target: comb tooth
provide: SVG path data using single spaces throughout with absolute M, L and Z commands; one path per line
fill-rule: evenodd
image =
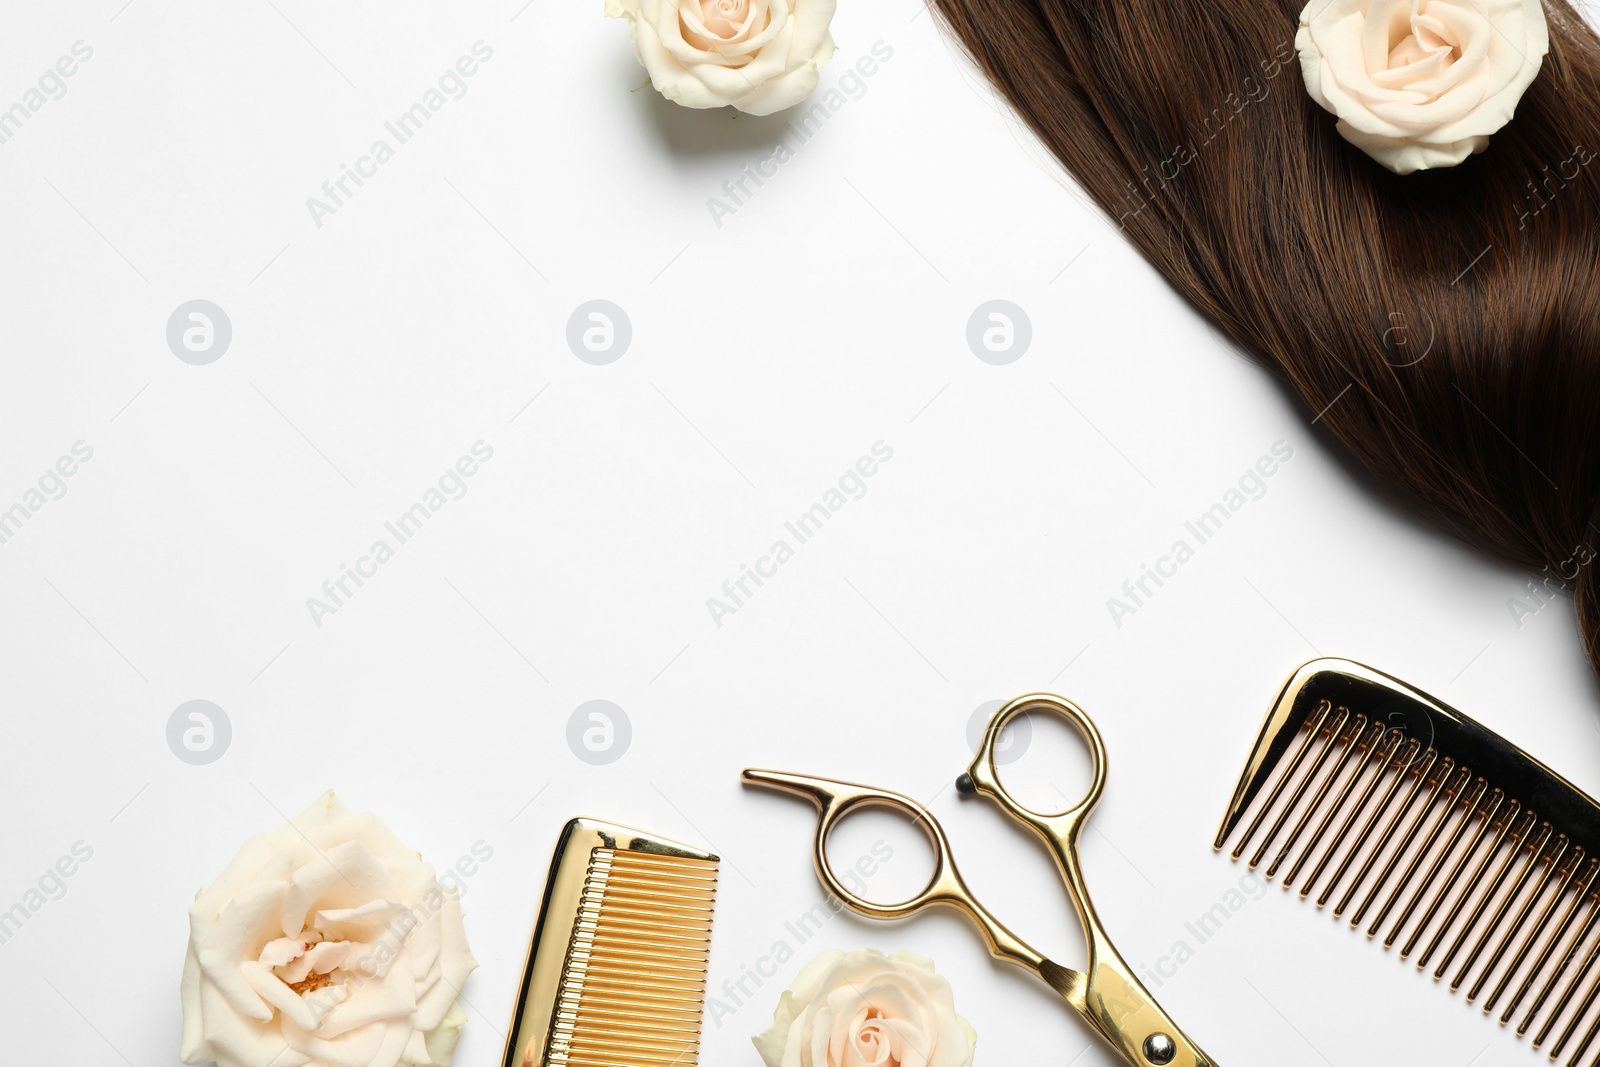
M 638 907 L 639 901 L 612 893 L 607 895 L 607 905 L 604 911 L 585 911 L 580 913 L 579 921 L 597 930 L 615 930 L 626 931 L 636 929 L 661 932 L 664 937 L 676 931 L 704 928 L 707 913 L 699 913 L 669 910 L 665 906 L 656 905 L 660 910 L 652 915 L 651 909 Z M 620 900 L 627 903 L 616 903 Z
M 1429 926 L 1494 823 L 1505 796 L 1503 790 L 1496 788 L 1484 800 L 1480 800 L 1480 810 L 1470 813 L 1457 828 L 1424 883 L 1424 887 L 1419 887 L 1417 897 L 1421 897 L 1422 889 L 1436 877 L 1440 865 L 1454 853 L 1460 838 L 1468 827 L 1477 819 L 1479 827 L 1472 840 L 1454 865 L 1449 876 L 1434 896 L 1414 931 L 1400 951 L 1401 959 L 1407 959 Z M 1457 914 L 1457 910 L 1453 910 L 1440 931 L 1430 943 L 1428 953 L 1432 951 Z M 1426 966 L 1428 952 L 1418 962 L 1419 969 Z M 1516 805 L 1514 801 L 1509 818 L 1514 817 Z M 1407 910 L 1416 905 L 1415 897 Z
M 1327 807 L 1323 816 L 1299 857 L 1283 880 L 1284 888 L 1291 887 L 1305 864 L 1314 854 L 1336 816 L 1343 810 L 1352 791 L 1362 778 L 1372 758 L 1378 750 L 1384 731 L 1381 725 L 1373 724 L 1370 731 L 1363 734 L 1358 729 L 1355 742 L 1346 752 L 1328 783 L 1330 785 L 1343 777 L 1345 769 L 1353 757 L 1359 753 L 1361 758 L 1333 801 Z M 1300 896 L 1305 898 L 1326 860 L 1314 867 L 1313 878 L 1300 888 Z M 1323 797 L 1319 796 L 1310 809 L 1314 811 L 1321 809 Z
M 1584 961 L 1563 990 L 1550 1017 L 1534 1039 L 1533 1046 L 1537 1048 L 1541 1046 L 1564 1013 L 1574 994 L 1600 956 L 1600 942 L 1596 942 L 1586 955 Z M 1557 1058 L 1576 1027 L 1587 1012 L 1590 1003 L 1600 988 L 1599 974 L 1580 1000 L 1580 1005 L 1550 1053 L 1551 1060 Z M 1600 913 L 1600 900 L 1592 905 L 1588 921 L 1590 925 Z
M 619 1064 L 642 1065 L 692 1063 L 697 1041 L 693 1038 L 673 1039 L 656 1039 L 647 1033 L 630 1033 L 626 1035 L 613 1035 L 608 1029 L 584 1027 L 574 1030 L 574 1047 L 582 1047 L 582 1052 L 570 1053 L 564 1058 L 551 1057 L 548 1063 L 569 1065 L 588 1064 L 613 1066 Z
M 1295 669 L 1270 707 L 1227 805 L 1214 843 L 1217 850 L 1249 822 L 1231 849 L 1233 857 L 1310 899 L 1375 938 L 1439 980 L 1567 1067 L 1600 1067 L 1600 829 L 1600 801 L 1490 729 L 1396 678 L 1349 660 L 1318 658 Z
M 1600 915 L 1600 901 L 1590 901 L 1590 909 L 1584 923 L 1555 968 L 1549 976 L 1517 1029 L 1518 1036 L 1524 1036 L 1550 995 L 1586 941 Z M 1600 859 L 1591 860 L 1589 871 L 1581 887 L 1574 896 L 1556 934 L 1551 940 L 1551 950 L 1564 939 L 1582 904 L 1587 900 L 1600 872 Z M 1553 1017 L 1535 1040 L 1534 1047 L 1538 1047 L 1566 1005 L 1563 999 L 1557 1006 Z M 1550 953 L 1548 949 L 1545 958 L 1535 965 L 1535 974 L 1542 970 Z
M 1589 1010 L 1597 991 L 1600 991 L 1600 972 L 1597 972 L 1594 980 L 1590 983 L 1581 1000 L 1578 1008 L 1556 1042 L 1550 1050 L 1549 1057 L 1552 1061 L 1559 1058 L 1569 1040 Z M 1581 1053 L 1581 1049 L 1573 1056 L 1574 1061 Z M 1593 962 L 1594 956 L 1590 955 L 1589 963 Z
M 657 880 L 661 875 L 683 883 L 696 884 L 714 881 L 716 877 L 692 870 L 675 869 L 669 866 L 650 864 L 609 864 L 596 870 L 603 870 L 609 874 L 615 874 L 619 879 L 649 888 L 662 884 Z M 644 878 L 646 873 L 657 877 Z
M 1576 1064 L 1583 1056 L 1600 1030 L 1600 1018 L 1597 1018 L 1591 1025 L 1568 1061 L 1569 1067 Z M 1589 1002 L 1593 997 L 1594 993 L 1592 989 L 1583 1005 L 1583 1009 L 1569 1027 L 1569 1033 L 1586 1012 L 1589 1007 Z M 1560 1053 L 1560 1045 L 1552 1049 L 1551 1058 L 1555 1059 Z M 1562 1041 L 1566 1040 L 1565 1034 Z M 1600 981 L 1599 975 L 1596 981 Z
M 1477 929 L 1484 914 L 1497 896 L 1511 868 L 1520 855 L 1529 835 L 1534 829 L 1538 821 L 1535 812 L 1526 811 L 1517 831 L 1509 835 L 1510 847 L 1489 882 L 1487 887 L 1434 972 L 1434 980 L 1440 980 L 1469 936 Z M 1494 927 L 1492 922 L 1482 937 L 1487 937 Z M 1451 987 L 1458 988 L 1460 979 Z M 1493 856 L 1492 851 L 1486 859 Z
M 1310 894 L 1328 864 L 1338 852 L 1346 837 L 1381 780 L 1391 758 L 1400 745 L 1403 735 L 1399 730 L 1391 730 L 1384 734 L 1381 725 L 1374 723 L 1375 734 L 1354 774 L 1331 806 L 1327 815 L 1307 850 L 1309 855 L 1336 815 L 1343 813 L 1344 817 L 1339 829 L 1299 891 L 1302 900 Z M 1350 794 L 1372 766 L 1377 768 L 1353 806 L 1348 803 Z
M 633 959 L 656 962 L 661 970 L 677 973 L 698 973 L 704 968 L 700 961 L 709 939 L 702 939 L 698 942 L 650 940 L 632 936 L 618 938 L 614 937 L 593 939 L 583 950 L 574 952 L 574 961 L 612 962 L 622 959 Z
M 611 848 L 596 848 L 592 854 L 560 982 L 544 1063 L 566 1067 L 689 1067 L 697 1062 L 718 868 L 712 861 Z
M 640 1023 L 632 1026 L 611 1020 L 579 1021 L 568 1024 L 562 1020 L 572 1038 L 569 1056 L 590 1055 L 607 1050 L 626 1050 L 635 1054 L 653 1053 L 674 1056 L 691 1055 L 698 1042 L 698 1027 L 691 1031 L 677 1032 L 662 1030 L 654 1024 Z M 674 1063 L 680 1061 L 673 1059 L 664 1062 Z
M 634 1029 L 647 1028 L 652 1034 L 697 1033 L 699 1029 L 699 1011 L 642 1010 L 638 1006 L 624 1001 L 592 1006 L 586 997 L 581 1012 L 586 1019 L 611 1020 L 605 1024 L 608 1030 L 616 1032 L 624 1028 Z M 562 1016 L 576 1018 L 579 1010 L 575 1001 L 569 1008 L 563 1004 Z
M 1519 972 L 1529 953 L 1548 927 L 1556 908 L 1565 897 L 1583 866 L 1584 850 L 1577 847 L 1569 860 L 1567 874 L 1541 913 L 1533 929 L 1517 952 L 1489 1003 L 1492 1005 L 1515 974 Z M 1563 933 L 1559 927 L 1557 933 L 1546 946 L 1508 1003 L 1500 1019 L 1502 1026 L 1508 1023 L 1548 959 Z M 1571 917 L 1573 908 L 1569 908 L 1561 926 Z
M 1324 908 L 1337 899 L 1333 911 L 1452 988 L 1539 1048 L 1571 1067 L 1600 1067 L 1600 842 L 1590 831 L 1600 824 L 1600 802 L 1496 733 L 1404 682 L 1351 661 L 1323 658 L 1304 664 L 1290 676 L 1267 714 L 1222 819 L 1215 848 L 1248 822 L 1231 855 Z
M 1408 809 L 1430 776 L 1438 757 L 1437 751 L 1430 747 L 1405 768 L 1392 784 L 1380 810 L 1386 810 L 1402 782 L 1409 775 L 1416 776 L 1412 786 L 1381 831 L 1374 846 L 1367 856 L 1334 911 L 1335 917 L 1341 917 L 1354 896 L 1365 881 L 1372 868 L 1384 852 Z M 1359 925 L 1359 915 L 1351 925 Z M 1363 835 L 1372 829 L 1370 823 Z M 1375 820 L 1380 812 L 1374 812 Z
M 1357 811 L 1365 809 L 1375 788 L 1384 775 L 1392 770 L 1393 776 L 1382 798 L 1371 811 L 1363 827 L 1335 871 L 1327 887 L 1318 898 L 1317 907 L 1324 907 L 1342 880 L 1350 865 L 1362 851 L 1373 830 L 1406 776 L 1408 776 L 1422 746 L 1413 738 L 1405 743 L 1404 748 L 1393 752 L 1375 777 L 1352 813 L 1352 826 Z M 1335 917 L 1341 913 L 1336 908 Z M 1347 826 L 1340 836 L 1349 830 Z
M 662 946 L 684 947 L 686 943 L 709 934 L 710 914 L 697 918 L 679 913 L 663 913 L 653 922 L 645 912 L 634 910 L 626 914 L 608 914 L 602 915 L 580 914 L 577 923 L 591 933 L 597 942 L 619 941 L 630 942 L 636 939 L 640 942 L 650 941 Z
M 1455 925 L 1461 912 L 1471 900 L 1493 860 L 1507 839 L 1518 840 L 1518 835 L 1513 832 L 1521 807 L 1520 801 L 1512 800 L 1501 819 L 1495 823 L 1499 829 L 1486 851 L 1482 852 L 1478 862 L 1418 962 L 1418 969 L 1425 969 L 1442 940 Z M 1464 925 L 1434 976 L 1436 981 L 1441 978 L 1451 958 L 1475 923 L 1478 916 L 1476 912 Z M 1486 820 L 1467 855 L 1477 855 L 1484 836 L 1491 824 Z M 1530 812 L 1528 825 L 1532 826 L 1532 816 Z
M 634 947 L 627 942 L 613 942 L 573 953 L 573 965 L 602 966 L 611 963 L 647 963 L 663 973 L 682 974 L 702 974 L 706 969 L 699 961 L 698 955 L 678 949 L 678 945 L 665 945 L 653 944 Z
M 1320 702 L 1314 717 L 1308 717 L 1309 726 L 1287 769 L 1274 786 L 1265 802 L 1240 839 L 1231 855 L 1233 860 L 1238 860 L 1265 819 L 1271 811 L 1320 734 L 1323 726 L 1332 710 L 1332 705 L 1325 700 Z M 1222 846 L 1220 838 L 1216 846 Z
M 1454 774 L 1455 760 L 1447 756 L 1439 765 L 1437 782 L 1420 808 L 1407 821 L 1406 828 L 1393 852 L 1350 921 L 1353 928 L 1360 925 L 1368 909 L 1387 884 L 1395 867 L 1407 852 L 1426 815 Z M 1428 781 L 1432 779 L 1431 773 L 1420 773 L 1404 804 L 1389 827 L 1371 859 L 1376 859 Z
M 647 1010 L 658 1010 L 698 1014 L 700 1010 L 701 998 L 698 993 L 692 996 L 655 992 L 635 991 L 632 986 L 624 986 L 619 989 L 614 985 L 591 981 L 585 983 L 585 997 L 601 1007 L 643 1008 Z
M 710 913 L 699 917 L 677 913 L 662 913 L 655 922 L 641 914 L 618 915 L 608 912 L 604 914 L 581 913 L 577 922 L 600 937 L 631 936 L 636 932 L 667 940 L 694 936 L 695 931 L 706 932 L 710 921 Z
M 1547 822 L 1542 822 L 1537 837 L 1528 852 L 1529 856 L 1527 863 L 1522 868 L 1511 890 L 1503 899 L 1482 931 L 1465 961 L 1450 985 L 1452 992 L 1459 989 L 1473 968 L 1484 949 L 1537 867 L 1552 836 L 1552 826 Z M 1484 980 L 1480 979 L 1467 996 L 1469 1002 L 1475 998 Z M 1520 841 L 1513 857 L 1520 858 L 1522 850 Z M 1499 878 L 1491 891 L 1491 895 L 1499 886 Z M 1490 898 L 1486 895 L 1483 904 L 1489 903 Z M 1501 876 L 1507 872 L 1502 869 Z
M 1249 867 L 1255 870 L 1287 820 L 1298 807 L 1307 789 L 1320 775 L 1322 768 L 1337 745 L 1338 739 L 1349 716 L 1349 709 L 1339 708 L 1328 731 L 1328 740 L 1322 747 L 1315 761 L 1291 794 L 1288 801 L 1249 862 Z
M 1310 821 L 1325 802 L 1328 792 L 1340 777 L 1356 750 L 1357 744 L 1365 731 L 1366 715 L 1356 715 L 1348 738 L 1337 730 L 1329 747 L 1319 759 L 1312 777 L 1317 775 L 1335 748 L 1343 748 L 1330 773 L 1321 776 L 1319 785 L 1272 864 L 1267 868 L 1266 877 L 1270 880 L 1290 854 Z M 1284 889 L 1290 887 L 1292 875 L 1283 880 Z M 1296 863 L 1293 869 L 1297 873 L 1300 865 Z
M 1463 766 L 1452 777 L 1448 761 L 1438 783 L 1400 847 L 1396 851 L 1380 884 L 1386 883 L 1389 870 L 1405 855 L 1442 795 L 1444 801 L 1427 832 L 1422 837 L 1422 846 L 1418 848 L 1401 876 L 1393 882 L 1393 887 L 1375 917 L 1368 931 L 1369 938 L 1376 935 L 1418 868 L 1432 849 L 1458 799 L 1472 777 L 1471 771 Z
M 639 872 L 652 871 L 652 877 L 642 877 L 627 867 L 608 869 L 608 878 L 614 878 L 619 888 L 631 888 L 646 895 L 670 896 L 669 890 L 678 889 L 696 891 L 708 884 L 708 880 L 697 876 L 692 872 L 672 872 L 666 868 L 639 868 Z
M 1391 947 L 1412 916 L 1422 897 L 1439 873 L 1477 812 L 1487 789 L 1486 780 L 1481 776 L 1476 778 L 1466 792 L 1452 796 L 1440 812 L 1436 823 L 1397 886 L 1396 897 L 1402 887 L 1415 884 L 1415 889 L 1384 942 L 1385 948 Z M 1413 882 L 1413 876 L 1421 863 L 1432 851 L 1448 820 L 1450 813 L 1455 810 L 1457 798 L 1462 800 L 1459 819 L 1447 842 L 1420 881 Z M 1381 924 L 1383 913 L 1373 923 L 1374 932 Z M 1464 776 L 1471 773 L 1463 768 Z
M 1570 841 L 1564 833 L 1554 839 L 1555 851 L 1547 860 L 1544 874 L 1535 885 L 1533 893 L 1526 898 L 1509 927 L 1505 931 L 1484 969 L 1468 994 L 1467 1001 L 1472 1002 L 1496 970 L 1504 954 L 1552 880 L 1561 868 L 1562 861 L 1570 845 Z M 1540 863 L 1540 857 L 1535 857 L 1535 861 L 1525 870 L 1507 903 L 1516 899 Z M 1513 975 L 1509 973 L 1501 978 L 1484 1007 L 1485 1013 L 1490 1012 Z

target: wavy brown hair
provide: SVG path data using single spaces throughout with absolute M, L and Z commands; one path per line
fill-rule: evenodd
M 1076 180 L 1174 287 L 1254 358 L 1281 373 L 1360 463 L 1469 542 L 1516 561 L 1571 590 L 1591 662 L 1600 665 L 1600 191 L 1600 40 L 1566 0 L 1546 0 L 1551 51 L 1512 120 L 1482 153 L 1453 168 L 1397 177 L 1338 136 L 1334 120 L 1306 94 L 1293 45 L 1301 4 L 1284 0 L 931 0 L 953 34 Z

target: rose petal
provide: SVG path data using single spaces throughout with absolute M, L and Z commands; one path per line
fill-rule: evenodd
M 443 1067 L 453 1055 L 462 1019 L 453 993 L 476 965 L 466 943 L 456 891 L 441 888 L 432 868 L 399 842 L 376 816 L 352 814 L 328 793 L 286 828 L 250 839 L 214 883 L 199 893 L 190 911 L 191 935 L 181 988 L 184 1012 L 181 1054 L 186 1063 L 216 1062 L 223 1067 Z M 298 994 L 291 987 L 317 975 L 329 976 L 319 987 Z
M 274 969 L 283 966 L 305 954 L 307 950 L 307 944 L 299 938 L 284 937 L 268 942 L 261 951 L 257 961 L 266 969 Z
M 869 949 L 846 954 L 830 951 L 807 965 L 779 1001 L 772 1027 L 753 1041 L 767 1067 L 970 1067 L 976 1040 L 969 1025 L 956 1015 L 948 984 L 922 957 L 903 955 L 890 958 Z
M 606 0 L 605 14 L 629 20 L 633 45 L 655 88 L 668 99 L 687 107 L 708 108 L 730 105 L 752 114 L 763 115 L 794 105 L 816 89 L 819 70 L 833 54 L 834 46 L 828 31 L 837 0 Z
M 242 1016 L 259 1021 L 270 1019 L 271 1009 L 238 971 L 242 962 L 254 962 L 262 945 L 272 938 L 276 930 L 275 920 L 285 883 L 269 882 L 247 890 L 228 903 L 214 921 L 197 923 L 191 912 L 191 943 L 204 980 L 217 989 Z
M 1301 15 L 1296 42 L 1308 95 L 1337 116 L 1340 134 L 1385 166 L 1400 173 L 1454 164 L 1486 146 L 1488 137 L 1509 122 L 1524 91 L 1538 73 L 1548 49 L 1548 28 L 1540 0 L 1311 0 Z
M 321 1016 L 312 1007 L 279 978 L 255 961 L 247 960 L 239 964 L 239 972 L 242 977 L 260 997 L 274 1008 L 281 1016 L 308 1030 L 317 1028 Z
M 315 1029 L 319 1036 L 332 1038 L 374 1022 L 392 1020 L 410 1020 L 417 1008 L 415 977 L 403 952 L 392 964 L 387 975 L 380 979 L 356 978 L 350 980 L 351 996 L 331 1010 Z

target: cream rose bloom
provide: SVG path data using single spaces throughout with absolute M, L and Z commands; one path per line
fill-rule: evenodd
M 799 973 L 792 988 L 781 996 L 772 1027 L 753 1041 L 767 1067 L 969 1067 L 973 1060 L 976 1037 L 971 1027 L 956 1014 L 949 984 L 934 972 L 932 962 L 904 951 L 888 958 L 876 950 L 859 950 L 848 953 L 835 950 L 822 954 Z
M 1397 174 L 1453 166 L 1487 146 L 1490 136 L 1508 123 L 1549 48 L 1548 29 L 1540 0 L 1312 0 L 1301 14 L 1296 43 L 1307 90 L 1321 106 L 1339 117 L 1338 129 L 1345 139 Z
M 250 839 L 212 885 L 200 892 L 189 912 L 191 933 L 181 986 L 183 1006 L 182 1061 L 190 1065 L 214 1061 L 222 1067 L 442 1067 L 450 1063 L 464 1016 L 457 1004 L 457 989 L 477 964 L 467 947 L 457 893 L 440 885 L 431 866 L 400 842 L 376 815 L 352 813 L 329 791 L 285 828 Z
M 768 115 L 803 101 L 817 87 L 820 69 L 835 52 L 829 29 L 837 0 L 606 0 L 605 15 L 630 21 L 635 49 L 655 88 L 668 99 L 693 109 L 729 106 L 754 115 Z

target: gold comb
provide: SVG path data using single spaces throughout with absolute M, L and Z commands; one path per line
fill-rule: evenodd
M 1562 776 L 1474 720 L 1393 677 L 1346 659 L 1309 661 L 1292 675 L 1270 710 L 1222 821 L 1214 846 L 1220 850 L 1252 809 L 1255 813 L 1231 850 L 1234 861 L 1249 853 L 1248 863 L 1308 899 L 1321 885 L 1315 901 L 1383 942 L 1459 992 L 1507 1025 L 1516 1019 L 1519 1038 L 1532 1031 L 1535 1049 L 1553 1036 L 1552 1061 L 1572 1045 L 1570 1064 L 1578 1064 L 1600 1035 L 1600 1016 L 1593 1012 L 1600 985 L 1600 806 Z
M 719 857 L 620 826 L 588 819 L 569 821 L 555 851 L 501 1067 L 693 1067 L 697 1062 Z

